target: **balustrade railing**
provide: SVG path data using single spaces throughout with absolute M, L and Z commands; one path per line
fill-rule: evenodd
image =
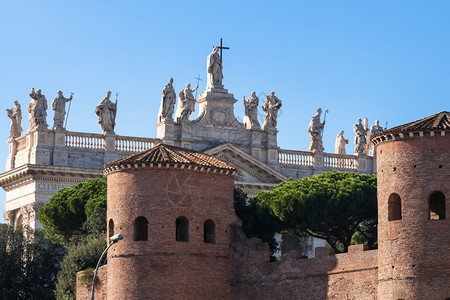
M 65 147 L 83 149 L 102 150 L 106 150 L 105 136 L 100 134 L 95 134 L 72 132 L 66 132 L 65 137 Z M 137 152 L 145 150 L 153 147 L 155 143 L 155 139 L 149 138 L 141 138 L 121 136 L 115 136 L 114 149 L 110 149 L 113 150 L 123 152 Z
M 314 158 L 311 152 L 298 151 L 284 150 L 280 150 L 279 153 L 278 162 L 281 164 L 287 165 L 304 166 L 314 166 Z
M 105 149 L 104 143 L 104 139 L 103 135 L 85 133 L 67 132 L 65 135 L 65 147 L 85 149 L 101 150 Z
M 323 157 L 324 161 L 324 167 L 327 168 L 331 169 L 352 170 L 356 170 L 358 169 L 357 160 L 356 156 L 351 155 L 347 155 L 333 154 L 324 153 Z
M 154 147 L 155 141 L 154 139 L 148 138 L 143 138 L 123 137 L 117 137 L 116 139 L 115 146 L 115 150 L 117 151 L 132 152 L 137 152 L 146 150 L 151 148 Z
M 321 161 L 320 157 L 323 157 L 323 167 L 329 169 L 352 170 L 358 170 L 357 157 L 352 155 L 345 155 L 325 153 L 314 153 L 302 151 L 283 150 L 283 149 L 279 151 L 279 155 L 278 162 L 283 165 L 299 166 L 304 167 L 317 167 L 315 161 L 317 161 L 321 165 Z

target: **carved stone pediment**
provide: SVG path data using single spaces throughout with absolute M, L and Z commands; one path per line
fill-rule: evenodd
M 288 179 L 288 178 L 270 166 L 253 157 L 249 154 L 230 143 L 226 143 L 205 151 L 203 152 L 218 158 L 235 168 L 236 168 L 235 182 L 235 186 L 242 189 L 251 196 L 253 196 L 260 191 L 269 190 L 277 184 Z

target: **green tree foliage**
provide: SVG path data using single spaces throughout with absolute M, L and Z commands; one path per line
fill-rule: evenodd
M 44 237 L 43 231 L 39 230 L 34 231 L 30 229 L 16 230 L 5 224 L 0 224 L 0 299 L 54 299 L 53 292 L 55 285 L 55 281 L 56 275 L 59 269 L 59 264 L 64 254 L 65 250 L 61 245 L 55 244 Z
M 336 252 L 346 252 L 351 242 L 362 242 L 368 244 L 370 248 L 376 247 L 377 202 L 376 193 L 376 175 L 371 175 L 335 171 L 296 180 L 292 180 L 278 184 L 272 191 L 258 194 L 257 200 L 259 205 L 268 209 L 282 221 L 282 229 L 292 234 L 300 235 L 306 233 L 316 238 L 325 239 Z
M 258 197 L 250 199 L 248 197 L 242 190 L 235 188 L 234 191 L 234 206 L 236 215 L 243 221 L 242 228 L 247 237 L 250 238 L 256 237 L 261 238 L 264 242 L 268 242 L 271 250 L 271 255 L 277 250 L 277 243 L 274 237 L 275 234 L 281 230 L 279 219 L 273 215 L 267 207 L 261 205 L 258 201 Z
M 89 268 L 95 268 L 98 260 L 106 247 L 106 234 L 102 234 L 97 236 L 91 235 L 79 241 L 70 247 L 61 264 L 61 270 L 57 275 L 57 280 L 55 292 L 56 299 L 61 300 L 70 300 L 75 299 L 76 293 L 76 273 Z
M 99 179 L 91 179 L 71 187 L 62 189 L 52 196 L 49 202 L 42 206 L 38 213 L 39 219 L 45 230 L 46 235 L 53 241 L 63 244 L 68 244 L 68 241 L 74 236 L 87 233 L 85 229 L 83 229 L 83 225 L 93 213 L 96 207 L 106 208 L 106 177 Z

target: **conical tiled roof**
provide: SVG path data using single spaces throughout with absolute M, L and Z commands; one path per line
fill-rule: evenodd
M 132 155 L 112 162 L 103 167 L 103 171 L 106 172 L 119 168 L 123 168 L 123 166 L 140 166 L 144 165 L 167 166 L 180 166 L 194 167 L 206 169 L 210 169 L 228 171 L 234 171 L 234 168 L 214 157 L 199 152 L 179 147 L 163 144 L 159 144 L 152 148 Z
M 377 136 L 381 135 L 394 134 L 414 132 L 441 131 L 445 131 L 450 130 L 450 113 L 446 111 L 442 111 L 431 116 L 415 121 L 388 129 L 376 135 Z

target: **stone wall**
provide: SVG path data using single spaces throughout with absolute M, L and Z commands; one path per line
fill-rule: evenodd
M 350 246 L 348 253 L 335 255 L 332 249 L 324 248 L 316 248 L 316 257 L 309 259 L 301 259 L 299 251 L 294 251 L 282 257 L 280 262 L 269 262 L 269 246 L 258 239 L 247 239 L 239 227 L 234 227 L 231 249 L 232 267 L 232 280 L 231 285 L 232 299 L 371 299 L 377 299 L 377 250 L 368 251 L 363 245 Z
M 106 300 L 107 298 L 106 280 L 107 276 L 107 265 L 103 265 L 105 266 L 100 267 L 98 271 L 97 276 L 95 291 L 94 295 L 96 300 Z M 76 285 L 76 299 L 87 299 L 85 300 L 91 299 L 92 286 L 92 282 L 84 283 L 80 280 L 83 275 L 83 271 L 77 273 L 76 280 L 77 284 Z

